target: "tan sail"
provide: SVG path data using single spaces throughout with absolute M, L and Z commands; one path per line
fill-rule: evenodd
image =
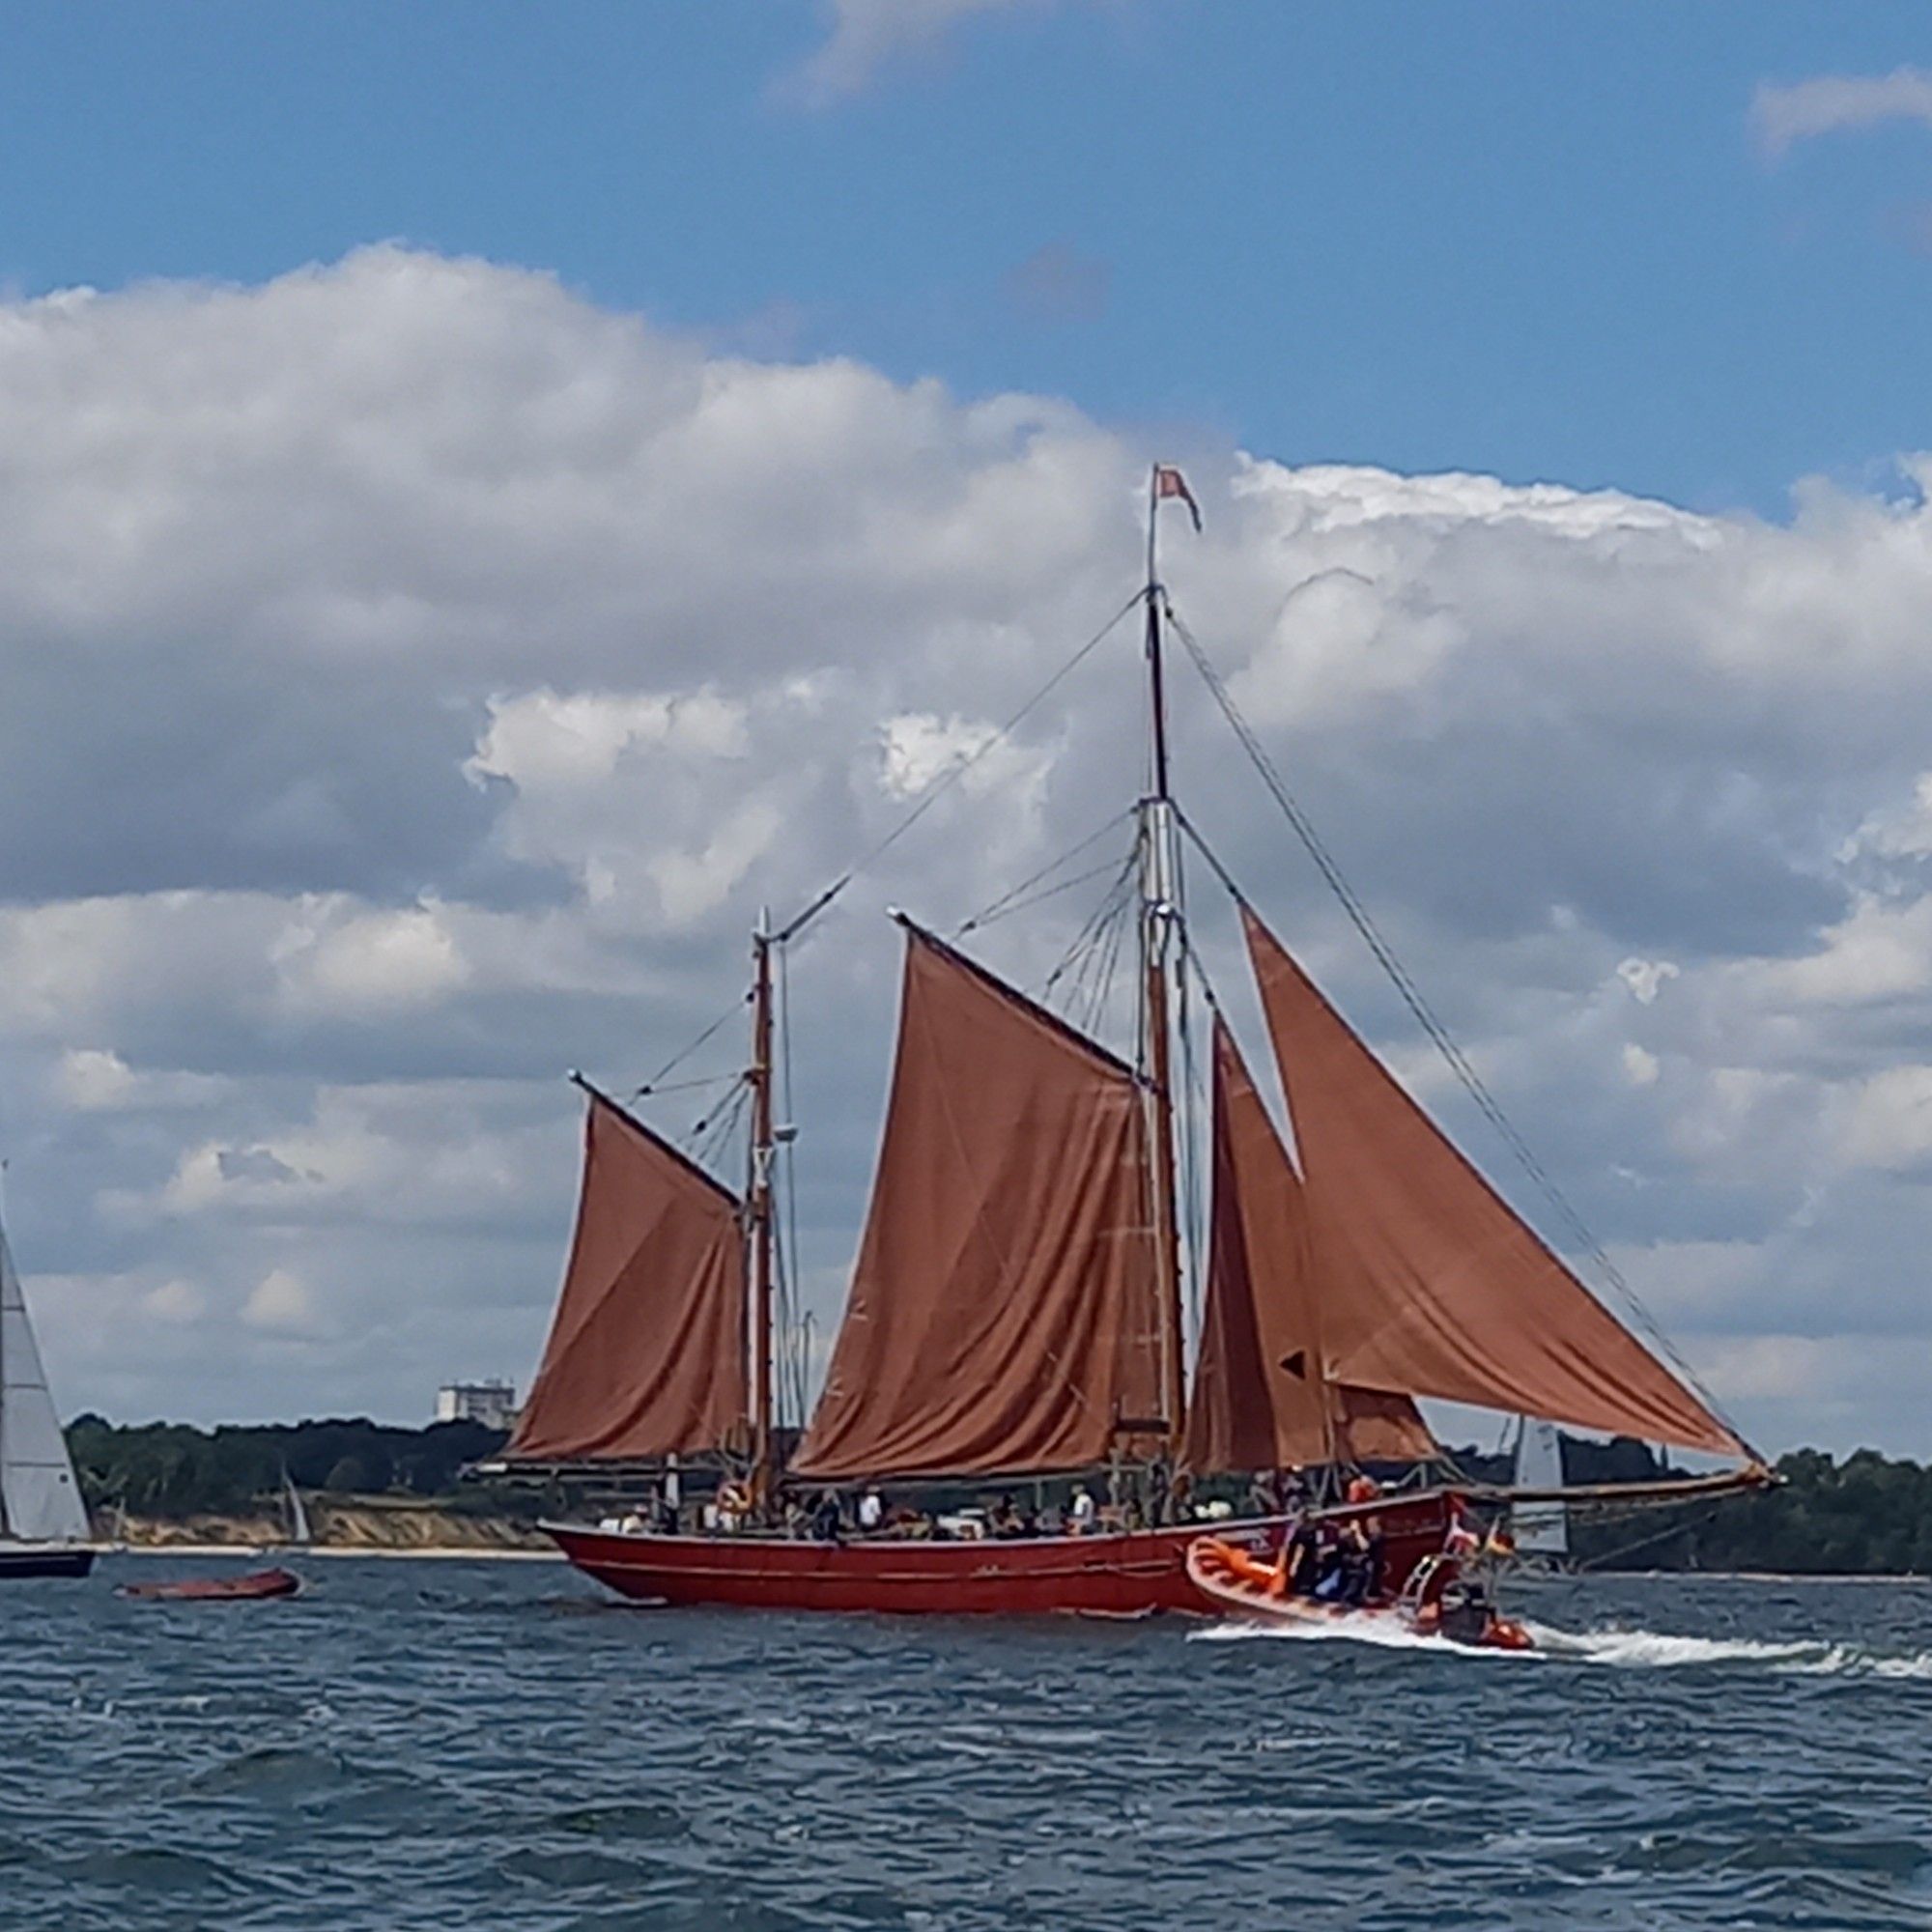
M 1107 1461 L 1122 1425 L 1157 1415 L 1159 1333 L 1154 1302 L 1144 1098 L 1127 1067 L 925 932 L 908 924 L 898 1048 L 871 1207 L 825 1389 L 793 1466 L 813 1481 L 941 1472 L 985 1474 L 1081 1468 Z
M 747 1407 L 745 1236 L 737 1199 L 614 1103 L 590 1092 L 578 1223 L 559 1302 L 537 1376 L 506 1455 L 546 1461 L 643 1458 L 744 1446 Z
M 1228 1028 L 1217 1017 L 1213 1040 L 1213 1184 L 1209 1253 L 1201 1347 L 1188 1420 L 1185 1461 L 1197 1472 L 1305 1466 L 1332 1462 L 1426 1461 L 1437 1446 L 1407 1396 L 1339 1385 L 1331 1378 L 1321 1321 L 1321 1305 L 1303 1188 Z
M 1392 1393 L 1444 1398 L 1714 1453 L 1749 1455 L 1735 1434 L 1608 1314 L 1409 1098 L 1245 904 L 1243 923 L 1291 1111 L 1320 1269 L 1322 1325 L 1336 1378 Z

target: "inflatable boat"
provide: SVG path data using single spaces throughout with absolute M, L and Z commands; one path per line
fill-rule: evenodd
M 186 1578 L 149 1583 L 128 1584 L 118 1588 L 115 1595 L 129 1600 L 181 1602 L 185 1601 L 230 1602 L 288 1598 L 298 1594 L 302 1581 L 295 1573 L 278 1567 L 233 1577 L 213 1578 Z
M 1200 1537 L 1189 1546 L 1185 1565 L 1194 1587 L 1214 1605 L 1250 1620 L 1289 1625 L 1328 1625 L 1350 1622 L 1395 1627 L 1409 1634 L 1468 1647 L 1522 1651 L 1535 1647 L 1523 1625 L 1499 1614 L 1480 1578 L 1467 1575 L 1452 1555 L 1428 1558 L 1410 1576 L 1399 1599 L 1358 1606 L 1288 1594 L 1284 1565 L 1216 1537 Z

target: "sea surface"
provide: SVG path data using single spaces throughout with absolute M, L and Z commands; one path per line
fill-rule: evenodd
M 1334 1636 L 1267 1636 L 1211 1624 L 811 1618 L 622 1607 L 558 1565 L 391 1559 L 304 1559 L 310 1591 L 290 1604 L 166 1605 L 117 1601 L 116 1581 L 239 1567 L 212 1559 L 115 1557 L 88 1583 L 0 1584 L 0 1925 L 6 1932 L 226 1928 L 497 1932 L 786 1932 L 806 1928 L 1112 1932 L 1178 1928 L 1932 1928 L 1932 1587 L 1662 1579 L 1556 1584 L 1521 1600 L 1550 1648 L 1520 1658 Z

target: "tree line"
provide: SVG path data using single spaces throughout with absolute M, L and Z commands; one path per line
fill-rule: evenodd
M 500 1500 L 461 1485 L 463 1467 L 500 1449 L 504 1435 L 469 1421 L 443 1422 L 417 1429 L 381 1425 L 366 1418 L 314 1420 L 285 1425 L 222 1425 L 210 1430 L 180 1424 L 115 1425 L 91 1413 L 78 1418 L 66 1433 L 84 1496 L 93 1510 L 124 1509 L 133 1517 L 170 1519 L 247 1513 L 280 1495 L 286 1479 L 302 1491 L 349 1495 L 382 1495 L 487 1508 Z

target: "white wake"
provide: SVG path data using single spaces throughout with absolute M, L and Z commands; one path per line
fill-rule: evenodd
M 1532 1622 L 1525 1623 L 1536 1648 L 1524 1651 L 1473 1648 L 1410 1631 L 1390 1617 L 1347 1615 L 1303 1623 L 1235 1620 L 1199 1627 L 1188 1634 L 1188 1641 L 1345 1642 L 1389 1650 L 1415 1651 L 1478 1660 L 1532 1663 L 1568 1663 L 1632 1669 L 1740 1666 L 1795 1674 L 1932 1681 L 1932 1652 L 1890 1654 L 1844 1642 L 1709 1637 L 1637 1630 L 1563 1631 Z

